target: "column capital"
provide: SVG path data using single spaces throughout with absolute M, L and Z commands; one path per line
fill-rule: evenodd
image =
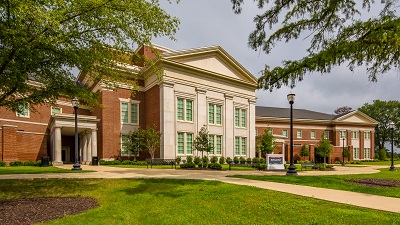
M 199 94 L 206 94 L 207 90 L 200 88 L 196 87 L 196 92 Z
M 174 88 L 174 86 L 175 84 L 171 82 L 166 81 L 162 81 L 159 86 L 161 87 L 159 88 L 164 87 Z
M 233 100 L 233 95 L 225 94 L 224 93 L 225 99 L 229 100 Z

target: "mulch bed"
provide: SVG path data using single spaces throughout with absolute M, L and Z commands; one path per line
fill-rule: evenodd
M 26 224 L 30 224 L 48 221 L 58 219 L 66 215 L 74 215 L 96 207 L 100 204 L 95 199 L 87 197 L 46 197 L 42 198 L 32 198 L 12 199 L 0 200 L 0 224 L 5 225 Z
M 385 179 L 369 178 L 360 178 L 356 179 L 352 179 L 348 181 L 359 184 L 364 186 L 377 187 L 400 187 L 400 180 Z

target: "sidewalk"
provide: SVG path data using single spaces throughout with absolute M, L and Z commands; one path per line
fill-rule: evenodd
M 392 212 L 400 213 L 400 208 L 395 206 L 400 205 L 400 198 L 396 198 L 372 195 L 368 194 L 304 186 L 271 182 L 251 180 L 228 177 L 225 176 L 238 174 L 245 175 L 285 175 L 287 172 L 255 171 L 213 171 L 191 170 L 152 169 L 121 168 L 102 166 L 92 166 L 82 165 L 82 169 L 87 170 L 94 170 L 98 172 L 90 173 L 70 173 L 48 174 L 22 174 L 0 175 L 0 179 L 39 179 L 68 178 L 73 179 L 96 178 L 106 178 L 110 179 L 127 178 L 165 178 L 188 179 L 214 180 L 237 185 L 245 185 L 308 197 L 345 204 Z M 368 174 L 378 172 L 377 168 L 385 168 L 385 166 L 351 167 L 343 167 L 337 166 L 335 171 L 298 171 L 299 176 L 320 175 Z M 72 168 L 72 165 L 64 165 L 59 168 L 69 169 Z

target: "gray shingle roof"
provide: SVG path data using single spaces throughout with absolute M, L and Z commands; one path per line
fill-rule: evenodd
M 293 109 L 293 118 L 296 119 L 302 119 L 323 120 L 333 120 L 339 116 L 337 115 L 329 114 L 312 111 L 303 109 Z M 282 108 L 270 107 L 256 106 L 256 116 L 259 117 L 266 117 L 285 118 L 290 118 L 290 108 Z M 341 116 L 343 115 L 338 115 Z

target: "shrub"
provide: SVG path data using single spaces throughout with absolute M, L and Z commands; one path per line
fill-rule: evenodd
M 267 165 L 265 164 L 259 164 L 255 167 L 259 170 L 266 170 L 267 169 Z
M 219 164 L 221 164 L 221 165 L 225 163 L 225 159 L 222 155 L 219 159 Z
M 21 165 L 26 166 L 36 166 L 36 162 L 34 162 L 30 160 L 29 160 L 25 162 Z
M 210 163 L 212 164 L 208 164 L 208 168 L 215 170 L 222 170 L 222 165 L 217 163 Z
M 36 166 L 42 166 L 42 161 L 40 160 L 38 160 L 35 162 Z M 52 165 L 50 160 L 49 162 L 49 166 Z
M 121 161 L 117 160 L 112 161 L 108 162 L 111 163 L 108 165 L 121 165 L 122 164 Z
M 202 160 L 203 164 L 203 166 L 204 168 L 206 164 L 207 165 L 209 162 L 209 158 L 206 156 L 204 156 Z
M 176 164 L 178 164 L 179 165 L 181 161 L 181 157 L 179 155 L 175 160 Z
M 239 158 L 240 164 L 245 164 L 246 160 L 244 157 L 241 157 Z
M 193 157 L 191 156 L 187 156 L 186 159 L 186 163 L 193 163 Z
M 218 162 L 218 157 L 214 156 L 212 156 L 210 161 L 213 165 L 214 164 Z
M 5 167 L 6 166 L 6 162 L 2 161 L 0 161 L 0 167 Z
M 252 159 L 251 158 L 247 158 L 246 161 L 246 163 L 251 164 L 252 163 Z
M 108 161 L 101 159 L 100 161 L 99 159 L 99 164 L 102 165 L 109 165 L 108 162 Z
M 194 163 L 195 165 L 199 165 L 201 161 L 201 158 L 199 156 L 195 156 L 194 159 Z
M 234 163 L 237 164 L 239 163 L 239 158 L 235 156 L 233 160 Z
M 229 164 L 232 162 L 232 159 L 229 157 L 226 158 L 226 163 Z
M 260 158 L 260 164 L 266 164 L 266 159 L 264 158 Z
M 180 168 L 184 169 L 191 168 L 195 168 L 195 164 L 192 162 L 188 163 L 186 163 L 180 164 Z
M 252 163 L 255 164 L 256 164 L 260 163 L 260 159 L 256 157 L 255 157 L 252 159 Z
M 15 162 L 10 162 L 10 166 L 23 166 L 23 163 L 20 161 L 13 161 Z
M 124 160 L 120 163 L 123 165 L 130 165 L 131 163 L 131 161 L 129 160 Z

